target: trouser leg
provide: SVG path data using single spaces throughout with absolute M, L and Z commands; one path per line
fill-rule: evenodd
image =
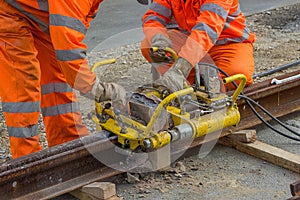
M 40 73 L 39 62 L 36 57 L 37 51 L 34 45 L 34 40 L 29 27 L 29 23 L 14 9 L 1 0 L 0 4 L 0 67 L 1 71 L 0 76 L 0 90 L 2 101 L 2 106 L 10 139 L 10 146 L 13 158 L 15 158 L 41 150 L 41 147 L 38 140 L 38 122 L 40 107 Z
M 55 53 L 48 34 L 40 32 L 35 38 L 35 45 L 39 52 L 38 57 L 41 64 L 41 105 L 48 143 L 49 147 L 63 143 L 84 136 L 88 134 L 88 130 L 82 123 L 81 114 L 79 108 L 79 103 L 75 93 L 66 81 L 66 79 L 57 63 Z
M 217 66 L 223 70 L 230 75 L 239 74 L 244 74 L 247 78 L 246 86 L 247 85 L 254 83 L 253 82 L 252 76 L 254 71 L 254 64 L 253 45 L 250 43 L 233 43 L 231 44 L 230 44 L 218 46 L 213 47 L 209 52 L 209 54 Z M 234 84 L 229 84 L 227 89 L 234 89 L 236 88 L 232 85 Z M 226 76 L 222 74 L 221 75 L 223 79 Z M 238 80 L 237 83 L 239 83 Z

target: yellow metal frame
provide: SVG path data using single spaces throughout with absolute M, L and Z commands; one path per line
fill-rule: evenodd
M 223 110 L 217 111 L 212 114 L 208 114 L 191 119 L 189 113 L 181 113 L 180 108 L 168 105 L 173 101 L 178 98 L 186 95 L 197 96 L 209 103 L 229 97 L 225 94 L 213 99 L 208 98 L 207 94 L 199 91 L 194 91 L 193 87 L 188 87 L 182 90 L 173 93 L 166 97 L 159 103 L 147 125 L 146 126 L 124 115 L 116 116 L 112 108 L 103 110 L 102 103 L 95 102 L 95 114 L 102 114 L 104 111 L 109 117 L 105 122 L 101 122 L 96 115 L 92 115 L 92 120 L 97 124 L 97 130 L 104 129 L 118 135 L 118 142 L 122 145 L 129 145 L 130 150 L 134 150 L 140 146 L 143 146 L 146 139 L 151 141 L 151 147 L 155 149 L 159 148 L 171 142 L 171 135 L 166 131 L 162 131 L 157 133 L 153 132 L 153 128 L 164 108 L 171 116 L 175 126 L 185 123 L 189 124 L 193 130 L 193 137 L 196 138 L 222 129 L 225 127 L 237 125 L 240 120 L 240 116 L 236 102 L 239 95 L 242 91 L 246 83 L 246 76 L 242 74 L 237 74 L 223 79 L 224 85 L 236 81 L 241 81 L 231 98 L 231 105 L 227 107 L 225 111 Z M 98 62 L 93 65 L 91 71 L 95 71 L 96 68 L 103 65 L 114 63 L 116 59 L 110 59 L 104 61 Z M 178 58 L 176 52 L 169 48 L 165 50 L 170 53 L 175 60 Z M 125 133 L 121 130 L 123 129 L 117 120 L 119 118 L 126 124 Z M 157 51 L 159 49 L 154 46 L 153 51 Z M 145 96 L 150 96 L 146 92 Z M 149 92 L 153 95 L 153 91 Z

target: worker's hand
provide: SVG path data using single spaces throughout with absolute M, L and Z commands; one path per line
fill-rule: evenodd
M 97 78 L 96 77 L 96 81 L 93 86 L 91 91 L 86 94 L 81 94 L 84 96 L 88 98 L 93 99 L 98 102 L 107 101 L 112 101 L 113 106 L 116 107 L 116 106 L 120 106 L 120 108 L 126 104 L 126 93 L 125 89 L 121 86 L 115 83 L 109 83 L 99 82 L 101 81 Z
M 162 85 L 166 87 L 171 91 L 169 92 L 173 92 L 181 90 L 184 88 L 184 83 L 187 82 L 186 78 L 187 78 L 192 68 L 192 66 L 186 59 L 182 58 L 178 58 L 168 71 L 158 79 L 155 83 L 155 84 L 160 85 Z
M 165 52 L 166 47 L 172 48 L 172 43 L 170 39 L 164 35 L 162 34 L 155 34 L 151 40 L 151 47 L 149 51 L 149 54 L 153 62 L 157 63 L 164 62 L 168 62 L 170 59 L 171 58 L 166 55 L 166 50 Z M 159 49 L 159 50 L 154 52 L 152 51 L 152 47 L 158 47 Z

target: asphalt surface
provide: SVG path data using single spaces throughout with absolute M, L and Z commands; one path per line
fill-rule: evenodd
M 107 49 L 116 47 L 121 45 L 130 44 L 135 42 L 139 42 L 143 38 L 143 34 L 141 30 L 141 18 L 149 6 L 140 4 L 135 0 L 125 0 L 117 1 L 109 0 L 103 2 L 100 7 L 98 14 L 87 33 L 85 41 L 89 48 L 89 51 L 98 51 L 102 49 Z M 263 0 L 265 1 L 257 0 L 240 0 L 241 8 L 245 15 L 249 15 L 278 7 L 285 5 L 288 5 L 300 2 L 300 0 Z

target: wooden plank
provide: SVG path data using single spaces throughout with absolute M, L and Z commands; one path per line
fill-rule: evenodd
M 81 200 L 116 200 L 119 198 L 117 197 L 116 196 L 116 191 L 115 184 L 114 184 L 110 182 L 94 182 L 90 184 L 89 184 L 78 189 L 70 192 L 71 195 Z
M 116 191 L 115 184 L 114 184 L 110 182 L 95 182 L 88 185 L 82 187 L 81 191 L 86 193 L 90 196 L 95 197 L 99 199 L 107 199 L 115 195 L 116 195 Z
M 256 130 L 250 129 L 252 130 L 241 130 L 233 133 L 229 135 L 228 136 L 228 137 L 244 143 L 251 143 L 257 140 Z
M 256 141 L 252 143 L 245 143 L 238 141 L 231 137 L 226 136 L 220 139 L 219 142 L 221 144 L 237 149 L 237 150 L 256 157 L 264 160 L 274 164 L 298 173 L 300 173 L 300 156 L 286 151 L 281 149 L 259 141 Z
M 80 200 L 93 200 L 92 197 L 91 197 L 87 194 L 81 191 L 81 189 L 78 189 L 74 190 L 68 193 Z

